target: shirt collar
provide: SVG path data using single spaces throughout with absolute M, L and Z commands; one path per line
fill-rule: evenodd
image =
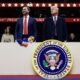
M 58 17 L 56 14 L 56 17 L 55 15 L 57 21 Z M 54 16 L 52 16 L 53 18 L 54 21 Z
M 28 18 L 29 18 L 29 15 L 25 16 Z M 24 17 L 24 16 L 23 15 L 23 17 Z

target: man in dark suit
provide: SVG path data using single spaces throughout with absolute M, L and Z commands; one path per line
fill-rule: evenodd
M 54 39 L 62 41 L 66 41 L 67 39 L 67 33 L 66 28 L 66 24 L 63 18 L 59 16 L 58 17 L 59 8 L 58 8 L 55 6 L 51 6 L 50 10 L 51 8 L 51 12 L 52 16 L 48 18 L 45 19 L 43 29 L 43 40 Z
M 28 39 L 28 37 L 30 41 L 30 39 L 33 39 L 29 37 L 32 37 L 35 39 L 36 39 L 37 33 L 36 27 L 36 23 L 35 19 L 29 16 L 30 8 L 26 6 L 25 5 L 22 9 L 22 11 L 23 17 L 22 17 L 17 20 L 15 34 L 15 39 L 17 40 L 25 38 L 27 38 L 28 41 Z

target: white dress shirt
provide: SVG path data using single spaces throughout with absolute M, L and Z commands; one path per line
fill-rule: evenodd
M 57 32 L 56 25 L 58 17 L 59 16 L 53 16 L 53 20 L 55 25 L 54 30 L 55 32 L 55 36 L 57 36 Z
M 58 16 L 55 16 L 56 17 L 56 21 L 57 23 Z M 53 15 L 53 21 L 55 21 L 54 17 Z

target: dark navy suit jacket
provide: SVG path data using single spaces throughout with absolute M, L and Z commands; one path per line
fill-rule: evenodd
M 55 34 L 54 31 L 55 33 L 54 28 L 56 27 L 58 40 L 62 41 L 67 40 L 67 33 L 66 24 L 63 18 L 63 17 L 58 16 L 57 23 L 56 21 L 56 26 L 55 25 L 52 17 L 46 18 L 44 22 L 43 31 L 43 40 L 54 39 Z
M 28 27 L 28 36 L 34 36 L 36 40 L 37 35 L 36 24 L 36 23 L 35 19 L 29 16 Z M 23 34 L 23 18 L 24 17 L 20 18 L 17 20 L 15 32 L 15 39 L 18 40 L 16 39 L 21 39 Z

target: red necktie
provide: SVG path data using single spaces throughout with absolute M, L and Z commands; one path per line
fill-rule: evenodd
M 28 33 L 28 29 L 27 18 L 28 17 L 24 16 L 24 20 L 23 29 L 24 34 L 27 35 Z

